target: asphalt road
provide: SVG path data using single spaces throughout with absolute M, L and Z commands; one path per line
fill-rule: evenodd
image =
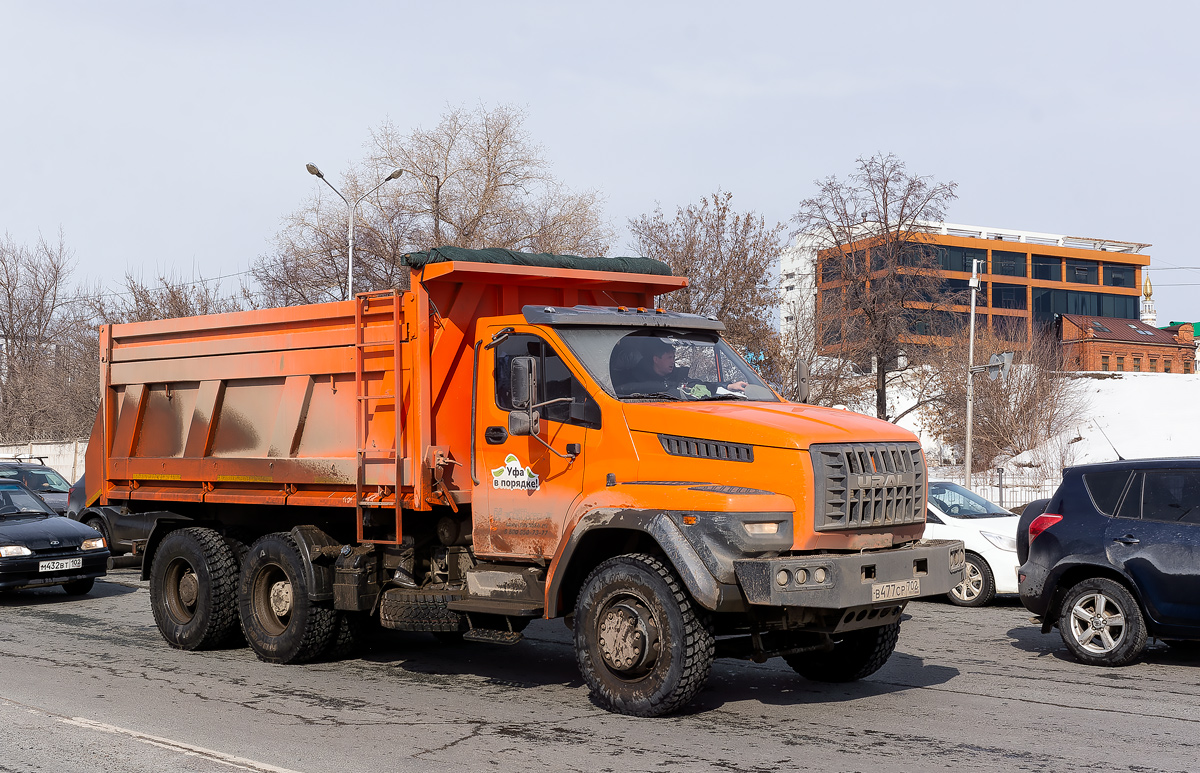
M 471 644 L 446 648 L 427 635 L 386 633 L 361 659 L 299 666 L 261 664 L 247 648 L 190 654 L 168 648 L 154 628 L 146 585 L 129 569 L 113 571 L 87 598 L 70 598 L 55 588 L 0 596 L 0 771 L 75 773 L 159 771 L 561 771 L 1060 771 L 1194 771 L 1200 764 L 1200 655 L 1182 656 L 1159 645 L 1133 666 L 1116 670 L 1083 667 L 1068 658 L 1057 634 L 1042 635 L 1016 601 L 965 611 L 940 602 L 910 603 L 897 652 L 878 674 L 852 685 L 825 685 L 804 681 L 777 659 L 764 664 L 718 660 L 708 686 L 684 713 L 668 718 L 640 719 L 612 715 L 592 705 L 577 672 L 567 630 L 559 621 L 531 624 L 525 641 L 513 647 Z

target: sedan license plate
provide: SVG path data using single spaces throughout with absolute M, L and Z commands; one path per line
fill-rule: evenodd
M 39 572 L 50 572 L 74 569 L 78 569 L 82 567 L 82 558 L 70 558 L 72 559 L 49 560 L 39 562 L 38 569 Z
M 920 580 L 915 578 L 903 581 L 873 584 L 871 588 L 873 602 L 885 601 L 904 598 L 916 597 L 920 595 Z

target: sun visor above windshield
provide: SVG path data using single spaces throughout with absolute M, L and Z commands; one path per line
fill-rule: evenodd
M 596 326 L 668 327 L 679 329 L 725 331 L 725 325 L 716 318 L 686 313 L 654 309 L 579 305 L 568 307 L 525 305 L 521 311 L 529 324 Z

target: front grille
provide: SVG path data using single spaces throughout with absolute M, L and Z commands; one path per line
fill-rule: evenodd
M 924 521 L 926 505 L 926 472 L 920 446 L 916 443 L 876 443 L 872 444 L 817 444 L 810 447 L 816 486 L 816 511 L 814 528 L 818 531 L 827 531 L 905 525 Z
M 743 462 L 753 462 L 753 446 L 749 445 L 661 434 L 659 438 L 666 453 L 672 455 L 696 458 Z

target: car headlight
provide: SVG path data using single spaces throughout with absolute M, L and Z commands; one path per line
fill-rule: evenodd
M 79 548 L 84 551 L 101 549 L 105 547 L 105 539 L 101 537 L 99 538 L 93 538 L 84 540 Z
M 979 533 L 992 544 L 999 549 L 1010 552 L 1017 552 L 1016 541 L 1014 537 L 1006 536 L 993 533 L 983 532 Z
M 28 548 L 23 546 L 7 545 L 9 546 L 0 546 L 0 557 L 16 557 L 32 555 L 32 551 Z

